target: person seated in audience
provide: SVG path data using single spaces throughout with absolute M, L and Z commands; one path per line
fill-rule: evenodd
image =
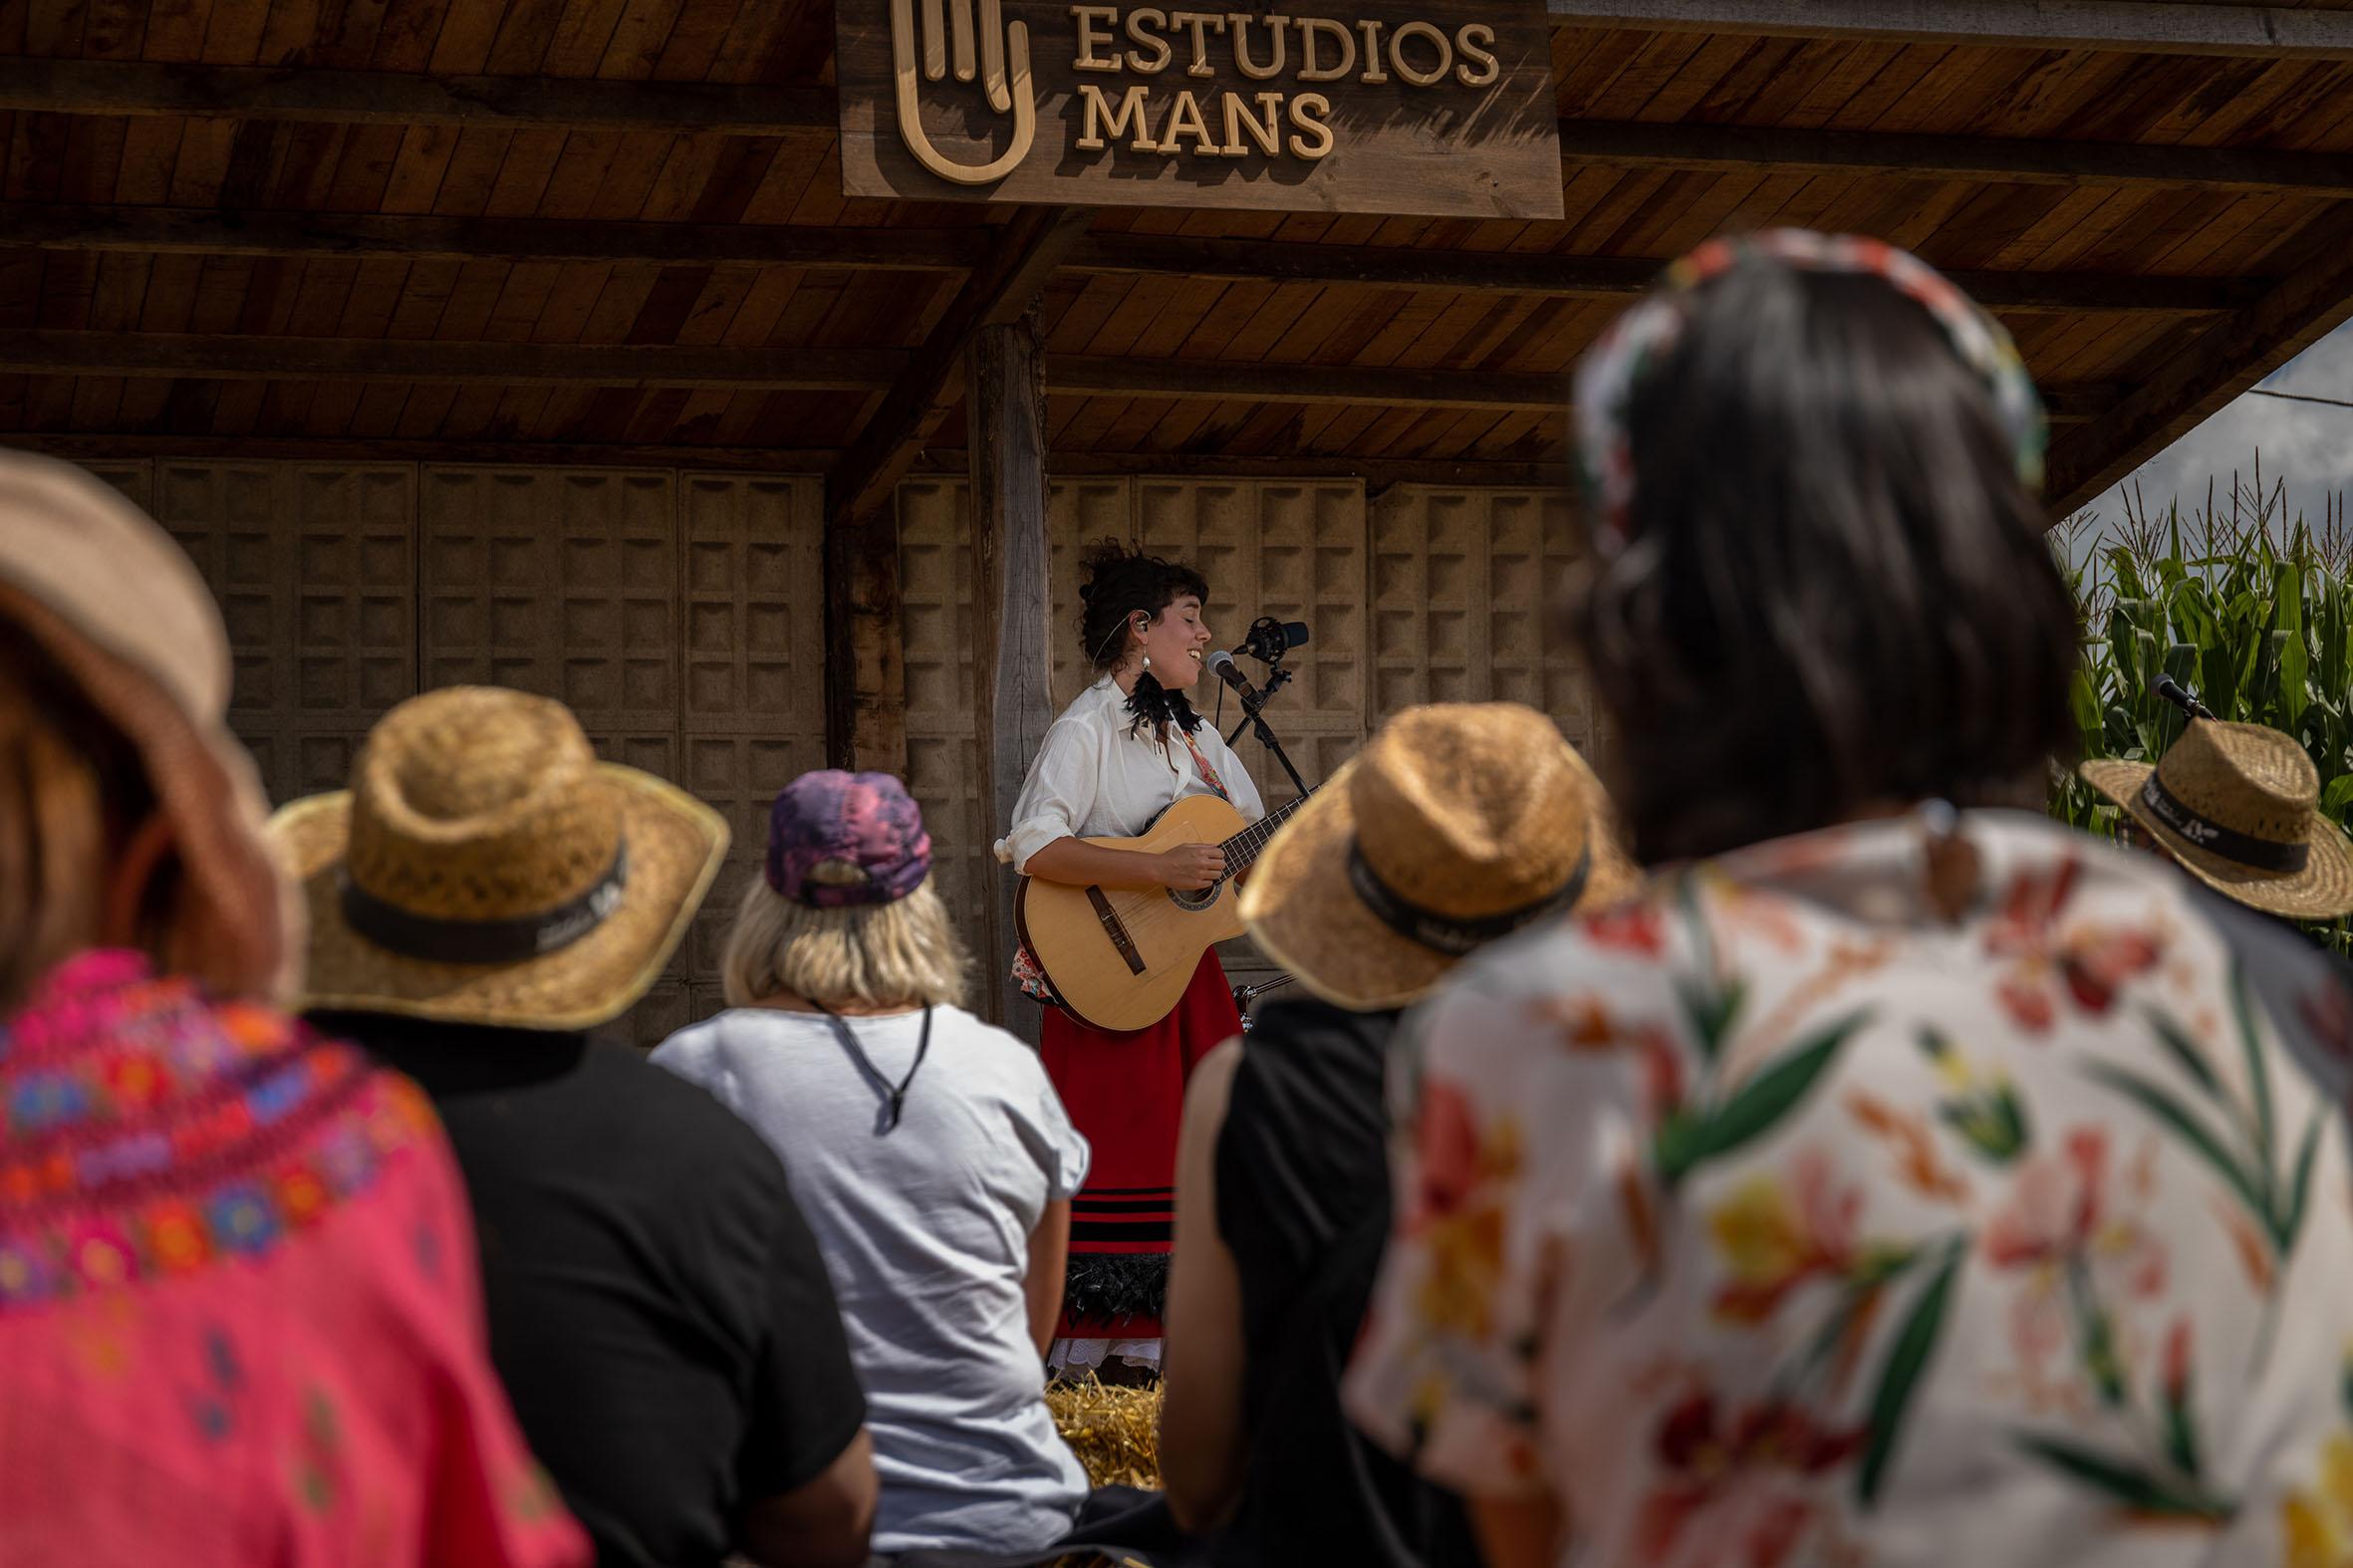
M 414 1086 L 274 1009 L 300 968 L 299 904 L 270 859 L 254 767 L 225 726 L 232 663 L 220 618 L 187 557 L 109 485 L 58 462 L 0 453 L 0 1565 L 166 1564 L 205 1568 L 368 1562 L 581 1568 L 590 1552 L 527 1451 L 484 1348 L 472 1228 L 448 1147 Z
M 2322 1562 L 2340 1552 L 2352 1437 L 2353 1247 L 2344 1106 L 2353 1004 L 2325 959 L 2282 929 L 2219 913 L 2168 867 L 2061 826 L 2042 811 L 2052 758 L 2069 751 L 2077 611 L 2044 540 L 2040 403 L 2004 331 L 1926 265 L 1880 242 L 1784 231 L 1708 243 L 1602 337 L 1579 373 L 1573 400 L 1596 558 L 1573 612 L 1619 769 L 1611 790 L 1652 882 L 1639 901 L 1483 950 L 1405 1021 L 1392 1060 L 1402 1112 L 1394 1231 L 1344 1398 L 1366 1432 L 1468 1499 L 1491 1568 L 1547 1564 L 2162 1565 Z
M 403 701 L 379 720 L 358 755 L 350 788 L 284 807 L 272 828 L 308 894 L 311 921 L 308 1003 L 317 1021 L 360 1042 L 424 1085 L 450 1135 L 477 1214 L 493 1357 L 533 1445 L 594 1539 L 603 1566 L 716 1564 L 736 1550 L 768 1565 L 848 1565 L 865 1561 L 876 1487 L 863 1410 L 827 1272 L 774 1154 L 709 1096 L 648 1065 L 637 1050 L 592 1035 L 646 994 L 689 924 L 724 855 L 728 831 L 711 808 L 652 775 L 599 761 L 571 712 L 553 700 L 492 687 L 451 687 Z
M 723 952 L 726 1011 L 673 1035 L 654 1052 L 654 1063 L 711 1091 L 784 1157 L 793 1189 L 832 1264 L 854 1359 L 866 1391 L 882 1489 L 875 1550 L 1028 1552 L 1063 1538 L 1088 1491 L 1085 1473 L 1058 1434 L 1043 1399 L 1043 1358 L 1059 1316 L 1071 1201 L 1090 1158 L 1031 1048 L 961 1009 L 969 962 L 932 885 L 930 844 L 916 804 L 891 775 L 824 771 L 799 777 L 775 799 L 762 875 L 747 888 Z
M 1259 947 L 1311 994 L 1262 1005 L 1252 1030 L 1205 1056 L 1189 1088 L 1177 1164 L 1176 1224 L 1161 1420 L 1162 1479 L 1177 1522 L 1198 1533 L 1221 1525 L 1212 1554 L 1218 1564 L 1345 1563 L 1373 1568 L 1427 1568 L 1478 1562 L 1459 1503 L 1355 1434 L 1340 1411 L 1339 1382 L 1373 1285 L 1391 1214 L 1383 1086 L 1388 1041 L 1405 1009 L 1485 941 L 1630 895 L 1637 873 L 1612 838 L 1607 801 L 1592 773 L 1548 717 L 1516 703 L 1418 706 L 1396 716 L 1271 839 L 1242 894 L 1241 911 Z

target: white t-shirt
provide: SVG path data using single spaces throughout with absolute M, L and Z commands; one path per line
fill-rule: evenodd
M 1023 873 L 1032 854 L 1063 837 L 1138 837 L 1165 808 L 1185 796 L 1219 793 L 1202 775 L 1183 739 L 1172 733 L 1165 744 L 1135 730 L 1125 695 L 1107 675 L 1082 692 L 1053 724 L 1026 777 L 1007 835 L 994 846 L 997 858 Z M 1246 821 L 1255 822 L 1265 815 L 1260 795 L 1241 762 L 1211 724 L 1204 722 L 1191 738 L 1218 777 L 1228 800 Z
M 923 1548 L 1024 1552 L 1064 1535 L 1089 1487 L 1082 1467 L 1059 1437 L 1043 1399 L 1044 1367 L 1029 1333 L 1024 1289 L 1030 1237 L 1049 1201 L 1073 1197 L 1085 1177 L 1090 1148 L 1069 1121 L 1034 1052 L 1016 1038 L 953 1006 L 934 1009 L 929 1050 L 906 1092 L 900 1126 L 886 1133 L 888 1094 L 855 1060 L 839 1033 L 849 1028 L 877 1072 L 897 1087 L 915 1062 L 921 1012 L 845 1019 L 759 1008 L 731 1009 L 668 1038 L 651 1060 L 709 1091 L 757 1131 L 784 1161 L 791 1188 L 826 1258 L 865 1395 L 882 1491 L 873 1549 L 886 1555 Z

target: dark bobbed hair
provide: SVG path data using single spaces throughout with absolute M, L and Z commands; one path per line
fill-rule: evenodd
M 1120 629 L 1140 611 L 1156 622 L 1176 599 L 1188 595 L 1205 602 L 1209 588 L 1200 574 L 1188 566 L 1130 549 L 1116 539 L 1104 538 L 1086 550 L 1081 561 L 1081 607 L 1077 628 L 1082 657 L 1097 672 L 1113 669 L 1125 654 L 1128 639 Z
M 1959 805 L 2039 803 L 2049 758 L 2067 760 L 2075 739 L 2066 694 L 2079 658 L 2077 611 L 2045 544 L 2046 516 L 2022 482 L 1986 391 L 1923 309 L 1874 276 L 1802 272 L 1759 257 L 1697 289 L 1682 339 L 1636 387 L 1628 413 L 1636 485 L 1625 549 L 1602 567 L 1570 616 L 1620 739 L 1618 797 L 1640 857 L 1651 864 L 1711 854 L 1844 820 L 1872 809 L 1940 797 Z

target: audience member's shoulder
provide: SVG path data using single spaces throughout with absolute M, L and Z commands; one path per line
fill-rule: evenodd
M 694 1148 L 697 1180 L 707 1179 L 716 1169 L 729 1164 L 756 1177 L 765 1177 L 776 1165 L 770 1150 L 757 1134 L 704 1088 L 653 1063 L 643 1051 L 614 1041 L 591 1040 L 582 1066 L 602 1087 L 607 1101 L 630 1111 L 633 1127 L 674 1148 Z

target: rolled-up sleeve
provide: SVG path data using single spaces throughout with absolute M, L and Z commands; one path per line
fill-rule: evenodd
M 1024 782 L 1008 833 L 993 846 L 996 858 L 1024 874 L 1035 852 L 1065 837 L 1074 836 L 1091 811 L 1099 785 L 1099 762 L 1093 735 L 1084 725 L 1067 718 L 1053 724 Z

